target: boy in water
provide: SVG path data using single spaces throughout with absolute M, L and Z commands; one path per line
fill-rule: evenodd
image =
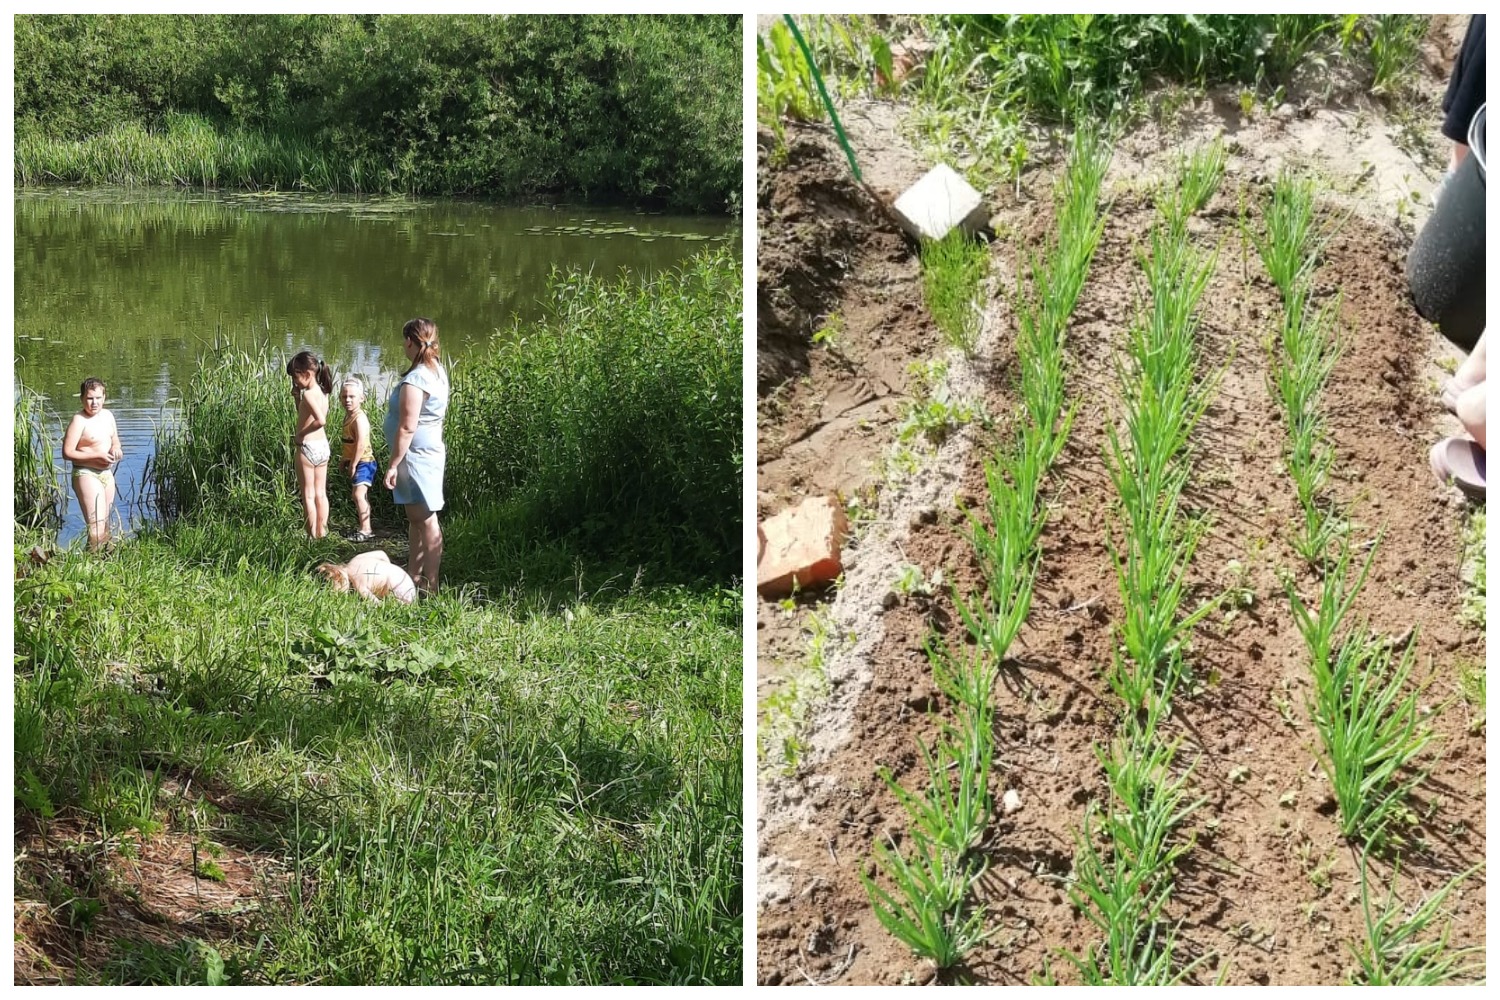
M 362 382 L 353 376 L 345 379 L 341 389 L 341 401 L 346 411 L 342 432 L 341 466 L 352 479 L 352 496 L 358 518 L 358 529 L 348 537 L 352 542 L 363 542 L 371 540 L 371 510 L 367 492 L 376 478 L 377 468 L 371 444 L 371 427 L 367 416 L 362 409 L 364 394 Z
M 90 549 L 98 549 L 110 541 L 109 515 L 117 492 L 112 468 L 124 457 L 114 416 L 105 406 L 106 386 L 99 378 L 88 378 L 80 386 L 81 411 L 71 419 L 63 440 L 63 458 L 72 463 L 71 481 L 88 529 Z

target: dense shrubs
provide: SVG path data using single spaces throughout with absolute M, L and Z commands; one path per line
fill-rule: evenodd
M 159 175 L 124 166 L 98 176 L 77 172 L 102 159 L 85 152 L 94 138 L 134 126 L 158 135 L 176 114 L 201 117 L 226 141 L 225 158 L 240 144 L 259 150 L 278 141 L 299 153 L 257 157 L 269 173 L 246 180 L 233 169 L 188 165 L 176 173 L 180 181 L 313 187 L 319 189 L 522 197 L 555 194 L 614 201 L 653 202 L 692 212 L 734 208 L 741 179 L 741 41 L 739 16 L 265 15 L 130 16 L 32 16 L 16 18 L 17 177 L 26 183 L 50 175 L 88 183 Z

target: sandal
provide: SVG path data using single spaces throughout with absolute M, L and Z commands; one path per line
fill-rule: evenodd
M 346 536 L 347 540 L 354 543 L 363 543 L 373 541 L 375 536 L 370 533 L 356 531 Z
M 1449 437 L 1436 442 L 1430 453 L 1430 462 L 1434 475 L 1445 484 L 1452 482 L 1470 499 L 1483 502 L 1486 495 L 1486 463 L 1485 450 L 1469 438 Z

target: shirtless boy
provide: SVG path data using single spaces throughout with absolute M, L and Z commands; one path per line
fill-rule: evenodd
M 98 549 L 110 541 L 110 514 L 116 493 L 113 468 L 124 457 L 114 416 L 104 406 L 106 387 L 100 378 L 88 378 L 80 386 L 81 411 L 73 416 L 64 437 L 63 458 L 72 463 L 71 481 L 88 529 L 90 549 Z

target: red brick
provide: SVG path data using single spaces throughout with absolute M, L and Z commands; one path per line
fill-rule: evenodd
M 834 497 L 814 497 L 767 519 L 758 527 L 761 542 L 757 573 L 757 588 L 763 596 L 776 597 L 792 592 L 794 584 L 802 588 L 816 587 L 836 579 L 842 572 L 840 549 L 848 533 L 848 524 L 841 503 Z

